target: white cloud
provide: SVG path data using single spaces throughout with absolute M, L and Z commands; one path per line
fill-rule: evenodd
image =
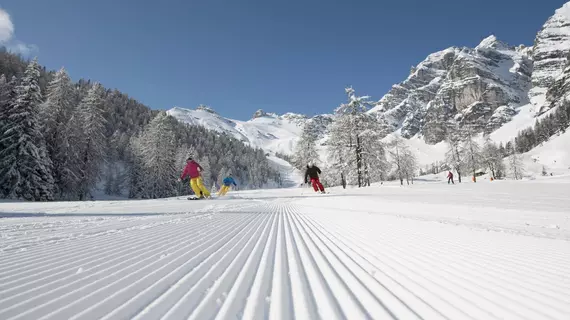
M 37 53 L 39 49 L 36 45 L 32 44 L 26 44 L 20 41 L 16 40 L 15 40 L 6 45 L 8 51 L 21 54 L 23 56 L 27 57 Z
M 9 41 L 12 37 L 14 33 L 14 26 L 12 22 L 9 14 L 4 10 L 0 8 L 0 42 L 5 42 Z
M 38 48 L 36 45 L 31 44 L 27 44 L 15 38 L 14 33 L 15 28 L 10 16 L 8 12 L 0 8 L 0 44 L 6 47 L 9 51 L 20 54 L 24 56 L 29 56 L 38 52 Z

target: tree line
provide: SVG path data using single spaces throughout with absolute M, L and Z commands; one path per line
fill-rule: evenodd
M 164 112 L 154 111 L 117 90 L 109 90 L 97 83 L 82 79 L 74 84 L 64 68 L 56 72 L 47 72 L 36 60 L 25 62 L 19 57 L 0 50 L 0 197 L 36 201 L 93 199 L 98 192 L 135 198 L 157 198 L 191 193 L 187 183 L 180 185 L 176 181 L 189 155 L 197 159 L 206 170 L 203 175 L 207 184 L 215 186 L 223 175 L 232 172 L 243 188 L 259 188 L 268 184 L 274 184 L 279 174 L 271 169 L 263 152 L 259 149 L 254 149 L 233 138 L 198 127 L 181 123 Z
M 388 125 L 378 120 L 377 117 L 367 112 L 374 104 L 367 96 L 356 96 L 354 88 L 346 88 L 347 101 L 335 109 L 332 122 L 328 129 L 328 138 L 325 144 L 329 155 L 328 164 L 323 173 L 323 183 L 328 186 L 341 185 L 345 187 L 349 185 L 356 185 L 360 187 L 370 186 L 372 183 L 394 178 L 399 179 L 402 185 L 404 180 L 410 183 L 416 174 L 418 164 L 415 156 L 401 138 L 396 137 L 387 143 L 383 143 L 382 139 L 386 137 L 390 131 Z M 309 122 L 304 128 L 294 151 L 293 163 L 299 170 L 304 170 L 309 162 L 318 163 L 322 162 L 315 147 L 319 136 L 318 132 Z

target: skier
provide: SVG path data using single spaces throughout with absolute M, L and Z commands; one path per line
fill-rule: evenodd
M 320 190 L 321 193 L 325 193 L 325 190 L 322 184 L 319 179 L 319 174 L 321 174 L 321 170 L 316 166 L 312 163 L 309 163 L 306 170 L 305 175 L 305 184 L 309 183 L 308 182 L 308 177 L 310 177 L 310 181 L 312 185 L 315 192 L 317 192 Z
M 195 194 L 199 199 L 203 199 L 205 197 L 210 198 L 210 193 L 204 185 L 201 175 L 201 171 L 203 171 L 203 169 L 197 162 L 192 159 L 192 157 L 187 157 L 187 163 L 181 176 L 179 181 L 182 181 L 186 176 L 190 176 L 190 185 Z
M 453 175 L 454 174 L 450 171 L 449 171 L 447 176 L 448 180 L 448 185 L 451 181 L 452 184 L 454 184 Z
M 229 174 L 228 177 L 224 178 L 223 181 L 223 185 L 221 189 L 218 194 L 218 196 L 224 196 L 229 190 L 232 184 L 235 186 L 237 186 L 237 185 L 231 174 Z

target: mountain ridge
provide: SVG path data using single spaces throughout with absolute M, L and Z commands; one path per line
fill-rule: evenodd
M 227 118 L 224 117 L 215 112 L 212 108 L 200 106 L 195 109 L 190 109 L 175 107 L 167 111 L 168 114 L 186 123 L 202 126 L 214 131 L 226 134 L 252 146 L 260 148 L 273 155 L 277 153 L 286 154 L 291 154 L 304 126 L 307 124 L 313 123 L 322 136 L 326 128 L 326 123 L 332 121 L 332 115 L 318 115 L 313 117 L 289 112 L 282 115 L 266 112 L 261 109 L 255 112 L 251 119 L 245 121 Z

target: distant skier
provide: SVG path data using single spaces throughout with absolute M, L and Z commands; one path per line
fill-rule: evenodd
M 186 176 L 190 176 L 190 185 L 196 196 L 201 199 L 205 197 L 210 198 L 210 193 L 206 187 L 204 186 L 203 181 L 201 176 L 201 172 L 203 169 L 197 162 L 192 159 L 192 157 L 187 157 L 187 163 L 181 176 L 179 181 L 183 180 Z
M 218 194 L 218 196 L 224 196 L 229 190 L 232 184 L 235 186 L 237 186 L 237 185 L 231 174 L 229 174 L 228 177 L 224 178 L 222 183 L 223 185 L 221 189 Z
M 448 185 L 451 181 L 452 184 L 454 184 L 453 175 L 454 174 L 450 171 L 449 171 L 447 176 L 448 180 Z
M 310 177 L 310 181 L 312 185 L 315 192 L 317 192 L 320 190 L 321 193 L 325 193 L 325 190 L 319 178 L 319 174 L 321 174 L 321 170 L 316 166 L 312 163 L 309 163 L 306 170 L 305 175 L 305 182 L 307 185 L 308 181 L 309 176 Z

